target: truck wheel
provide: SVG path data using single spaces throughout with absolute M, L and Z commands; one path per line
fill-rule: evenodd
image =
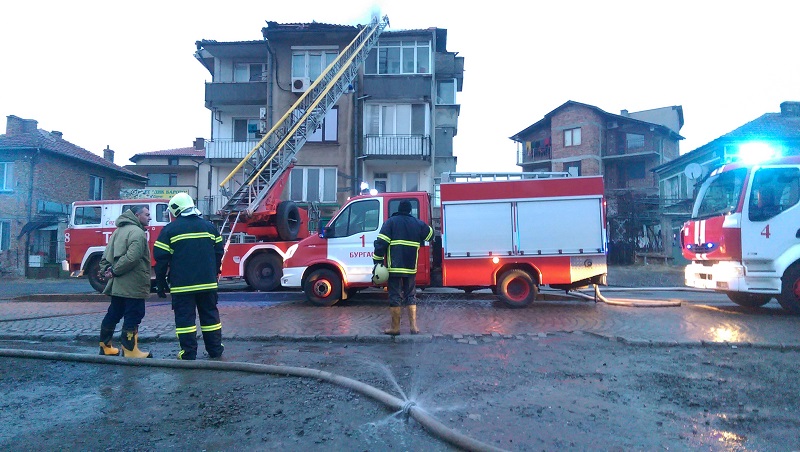
M 751 294 L 747 293 L 733 292 L 727 292 L 726 294 L 731 301 L 741 306 L 749 308 L 755 308 L 760 307 L 766 304 L 771 300 L 772 296 L 768 295 Z
M 783 309 L 794 314 L 800 314 L 800 265 L 794 264 L 786 270 L 782 278 L 782 289 L 781 294 L 776 298 Z
M 515 308 L 521 308 L 530 305 L 536 298 L 538 294 L 538 287 L 534 282 L 530 274 L 522 270 L 514 269 L 503 274 L 497 284 L 497 294 L 504 303 L 510 307 Z
M 326 269 L 319 269 L 312 272 L 306 280 L 304 284 L 304 291 L 309 302 L 317 306 L 331 306 L 337 303 L 341 299 L 342 289 L 342 282 L 338 275 L 333 271 Z
M 282 275 L 282 262 L 279 256 L 268 253 L 262 253 L 253 257 L 248 261 L 245 272 L 245 278 L 248 284 L 254 289 L 260 291 L 270 291 L 274 290 L 280 286 L 280 279 Z
M 301 220 L 300 217 L 299 209 L 295 203 L 291 201 L 283 201 L 278 204 L 276 211 L 276 226 L 280 240 L 291 241 L 296 239 L 299 233 Z
M 104 290 L 108 281 L 104 276 L 100 274 L 100 262 L 101 258 L 99 256 L 91 259 L 87 265 L 85 272 L 89 281 L 90 285 L 98 292 L 102 293 Z

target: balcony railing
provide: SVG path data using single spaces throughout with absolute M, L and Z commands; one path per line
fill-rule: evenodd
M 364 138 L 364 155 L 369 156 L 392 157 L 408 157 L 429 158 L 430 154 L 430 137 L 425 135 L 366 135 Z
M 551 160 L 551 145 L 547 145 L 525 150 L 520 147 L 518 151 L 518 160 L 517 164 L 528 163 L 538 161 Z
M 219 138 L 206 142 L 206 158 L 220 158 L 241 160 L 249 153 L 258 142 L 256 139 L 245 141 L 235 141 L 232 139 L 220 139 Z

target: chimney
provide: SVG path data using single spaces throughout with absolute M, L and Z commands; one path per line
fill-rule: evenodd
M 63 138 L 63 133 L 59 131 L 50 131 L 51 135 L 55 137 L 58 140 L 62 140 Z
M 7 118 L 7 125 L 6 134 L 8 137 L 17 136 L 22 134 L 33 133 L 37 131 L 38 127 L 38 121 L 20 118 L 14 115 L 9 115 Z
M 796 116 L 794 117 L 800 116 L 800 102 L 794 101 L 785 101 L 780 104 L 781 114 L 783 116 Z
M 620 115 L 622 116 L 629 117 L 629 113 L 627 109 L 622 109 Z
M 205 148 L 204 144 L 205 146 L 204 138 L 200 137 L 198 137 L 193 143 L 194 149 L 197 150 L 204 150 Z
M 103 150 L 103 158 L 113 163 L 114 161 L 114 151 L 109 148 L 109 145 L 107 145 L 106 149 Z

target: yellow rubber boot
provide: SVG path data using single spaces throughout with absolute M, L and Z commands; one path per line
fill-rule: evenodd
M 414 305 L 407 306 L 410 326 L 410 330 L 411 334 L 419 334 L 420 332 L 417 326 L 416 319 L 417 307 L 418 306 Z
M 119 355 L 119 349 L 112 346 L 111 340 L 107 342 L 109 343 L 100 342 L 99 344 L 100 348 L 100 355 L 115 355 L 113 356 Z
M 152 353 L 139 350 L 138 347 L 138 331 L 122 331 L 122 353 L 125 358 L 152 358 Z
M 392 335 L 400 335 L 400 327 L 401 307 L 390 307 L 391 321 L 391 325 L 390 329 L 385 330 L 383 334 Z

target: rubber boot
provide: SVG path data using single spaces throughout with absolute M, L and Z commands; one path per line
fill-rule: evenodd
M 391 327 L 383 332 L 384 334 L 391 335 L 400 335 L 400 327 L 401 307 L 390 307 L 391 321 Z
M 410 326 L 410 330 L 411 334 L 419 334 L 420 332 L 417 326 L 416 319 L 416 312 L 417 305 L 407 305 Z
M 101 328 L 100 335 L 100 344 L 99 342 L 100 350 L 100 355 L 119 355 L 119 349 L 112 346 L 112 341 L 114 329 Z
M 127 358 L 152 358 L 152 353 L 139 350 L 138 347 L 138 329 L 133 331 L 122 331 L 121 339 L 122 351 L 122 355 Z

